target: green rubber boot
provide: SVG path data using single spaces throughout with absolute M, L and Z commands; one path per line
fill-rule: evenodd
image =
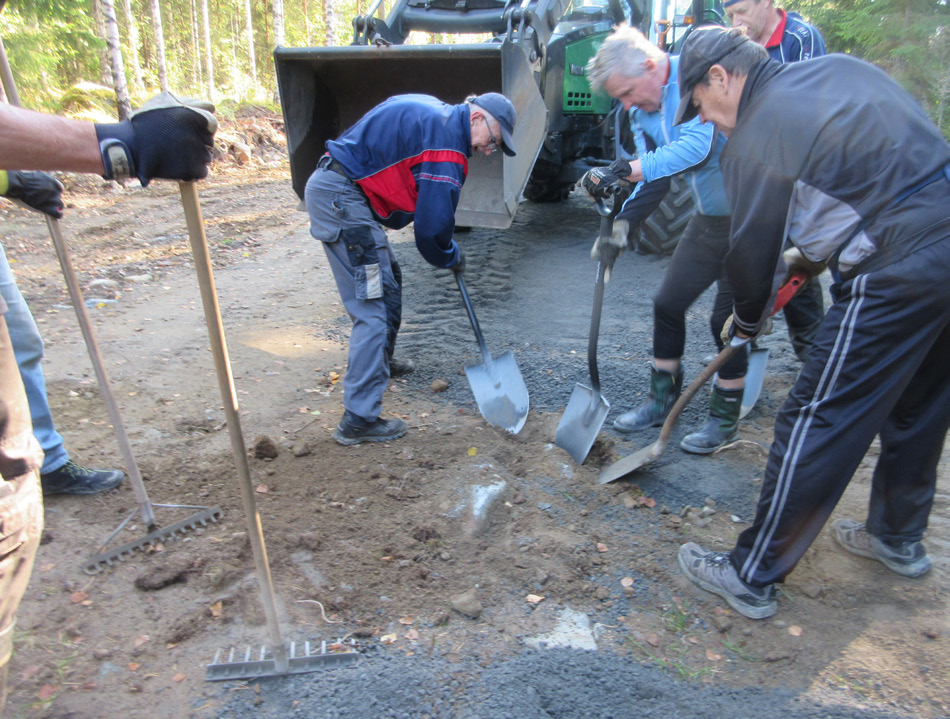
M 702 428 L 686 436 L 682 441 L 680 446 L 686 452 L 698 454 L 710 454 L 736 440 L 743 388 L 728 390 L 714 385 L 709 405 L 709 417 Z
M 632 432 L 663 424 L 670 410 L 680 396 L 683 383 L 683 371 L 681 366 L 675 373 L 656 369 L 655 364 L 651 369 L 650 393 L 648 397 L 640 407 L 620 415 L 613 423 L 615 429 L 622 432 Z

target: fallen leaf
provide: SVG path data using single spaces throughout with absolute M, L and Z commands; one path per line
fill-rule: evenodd
M 380 637 L 380 643 L 387 644 L 394 643 L 398 638 L 396 634 L 388 634 Z
M 639 501 L 640 506 L 651 508 L 656 506 L 656 500 L 650 497 L 641 496 L 638 501 Z
M 645 638 L 648 644 L 654 647 L 659 647 L 660 641 L 658 635 L 654 634 L 650 634 Z
M 186 678 L 186 674 L 182 672 L 178 672 L 180 673 L 176 673 L 172 678 L 172 681 L 177 682 L 175 683 L 180 682 L 184 680 Z
M 723 659 L 722 655 L 718 654 L 710 649 L 706 649 L 706 656 L 707 660 L 712 661 L 720 661 Z
M 475 447 L 470 447 L 468 451 L 468 456 L 472 457 L 476 456 L 477 452 L 477 448 Z
M 268 487 L 266 484 L 262 483 L 257 486 L 255 490 L 257 493 L 264 494 L 268 493 Z
M 691 644 L 697 645 L 699 644 L 699 640 L 694 637 L 689 637 L 688 640 Z
M 20 675 L 21 680 L 25 681 L 30 679 L 41 669 L 41 665 L 31 665 L 22 671 Z
M 631 577 L 623 577 L 620 582 L 623 587 L 631 587 L 634 583 L 634 579 Z
M 86 599 L 87 600 L 83 600 L 80 604 L 87 607 L 92 606 L 93 602 L 92 600 Z
M 407 639 L 411 641 L 415 641 L 419 639 L 420 635 L 418 631 L 414 629 L 409 629 L 404 636 Z
M 56 686 L 49 684 L 44 684 L 37 693 L 38 698 L 43 701 L 47 701 L 55 696 L 59 690 Z
M 223 603 L 222 601 L 218 601 L 213 604 L 208 608 L 212 616 L 216 618 L 220 617 L 222 615 Z
M 136 637 L 133 642 L 135 647 L 139 647 L 141 646 L 150 640 L 149 636 L 143 634 Z
M 597 543 L 596 547 L 599 552 L 603 553 L 608 551 L 608 548 L 606 544 L 602 543 Z
M 526 595 L 526 599 L 529 603 L 536 604 L 540 603 L 546 597 L 533 594 Z
M 336 642 L 328 645 L 327 649 L 332 652 L 344 652 L 348 651 L 348 647 L 340 642 Z
M 394 557 L 390 556 L 383 556 L 385 557 L 381 557 L 381 561 L 388 562 L 392 561 Z
M 138 670 L 141 666 L 140 663 L 134 662 L 132 662 L 127 665 L 130 671 L 134 672 Z
M 96 690 L 99 688 L 97 681 L 93 680 L 89 680 L 82 685 L 82 689 L 88 691 Z
M 801 636 L 803 631 L 801 627 L 796 625 L 791 625 L 788 629 L 788 633 L 793 636 L 797 637 Z
M 75 604 L 80 603 L 88 599 L 88 594 L 81 590 L 77 590 L 71 594 L 71 602 Z
M 51 570 L 56 567 L 55 563 L 45 563 L 40 566 L 40 571 L 42 572 L 46 572 Z
M 414 618 L 409 616 L 405 616 L 407 617 L 403 617 L 398 620 L 400 624 L 406 625 L 410 625 L 414 622 Z

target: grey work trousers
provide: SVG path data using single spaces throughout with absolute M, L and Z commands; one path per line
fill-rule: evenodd
M 347 365 L 344 381 L 344 406 L 346 410 L 368 421 L 374 421 L 381 413 L 383 396 L 390 377 L 389 365 L 401 320 L 401 271 L 384 230 L 370 211 L 366 198 L 355 184 L 338 173 L 318 166 L 308 181 L 305 191 L 305 201 L 311 222 L 311 235 L 322 242 L 344 306 L 352 322 Z

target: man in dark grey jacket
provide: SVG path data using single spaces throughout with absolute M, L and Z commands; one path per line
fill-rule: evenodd
M 779 413 L 755 519 L 729 553 L 707 552 L 693 542 L 680 547 L 679 564 L 689 578 L 749 618 L 766 618 L 776 612 L 773 586 L 790 573 L 825 524 L 876 435 L 882 446 L 873 477 L 867 522 L 840 519 L 833 524 L 834 537 L 847 551 L 878 561 L 904 577 L 920 577 L 933 566 L 921 541 L 933 502 L 937 467 L 950 421 L 950 233 L 950 147 L 916 102 L 882 71 L 849 56 L 834 55 L 784 66 L 773 61 L 739 29 L 711 27 L 696 30 L 684 46 L 680 66 L 680 120 L 697 114 L 729 137 L 720 160 L 732 212 L 732 240 L 725 266 L 736 292 L 732 335 L 752 338 L 764 323 L 778 284 L 794 264 L 816 268 L 827 262 L 841 277 L 832 289 L 832 303 L 799 378 Z

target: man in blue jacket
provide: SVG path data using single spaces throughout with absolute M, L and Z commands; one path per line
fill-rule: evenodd
M 718 292 L 710 322 L 715 342 L 722 349 L 719 331 L 731 310 L 731 288 L 722 270 L 722 260 L 729 245 L 730 211 L 719 167 L 719 155 L 726 140 L 713 127 L 696 121 L 675 126 L 673 120 L 679 96 L 677 80 L 678 57 L 665 54 L 636 29 L 622 25 L 608 37 L 588 66 L 588 76 L 593 90 L 603 89 L 629 111 L 639 158 L 630 163 L 621 159 L 608 168 L 591 170 L 582 180 L 582 186 L 596 196 L 598 188 L 625 181 L 638 183 L 615 221 L 612 242 L 617 249 L 626 246 L 627 226 L 634 226 L 647 218 L 661 198 L 672 176 L 683 172 L 689 184 L 696 208 L 677 246 L 654 303 L 654 355 L 649 396 L 642 405 L 619 416 L 613 424 L 618 431 L 630 432 L 661 425 L 682 390 L 683 372 L 681 363 L 686 337 L 686 311 L 705 289 L 718 281 Z M 736 438 L 748 353 L 739 351 L 721 368 L 710 402 L 710 415 L 703 427 L 685 437 L 680 446 L 690 452 L 708 454 Z M 596 259 L 602 249 L 600 238 L 592 254 Z
M 311 235 L 322 241 L 345 307 L 352 321 L 344 396 L 345 413 L 333 436 L 342 445 L 395 440 L 407 432 L 407 423 L 401 419 L 381 419 L 382 397 L 391 375 L 411 371 L 411 363 L 392 359 L 401 317 L 401 271 L 383 228 L 399 229 L 414 221 L 416 248 L 431 266 L 463 271 L 465 255 L 453 238 L 457 203 L 468 169 L 468 157 L 478 152 L 488 155 L 500 148 L 509 156 L 515 155 L 512 137 L 517 116 L 511 102 L 498 92 L 469 97 L 463 104 L 449 105 L 431 96 L 416 94 L 395 96 L 375 107 L 337 139 L 327 143 L 327 150 L 307 184 L 304 198 L 311 221 Z

